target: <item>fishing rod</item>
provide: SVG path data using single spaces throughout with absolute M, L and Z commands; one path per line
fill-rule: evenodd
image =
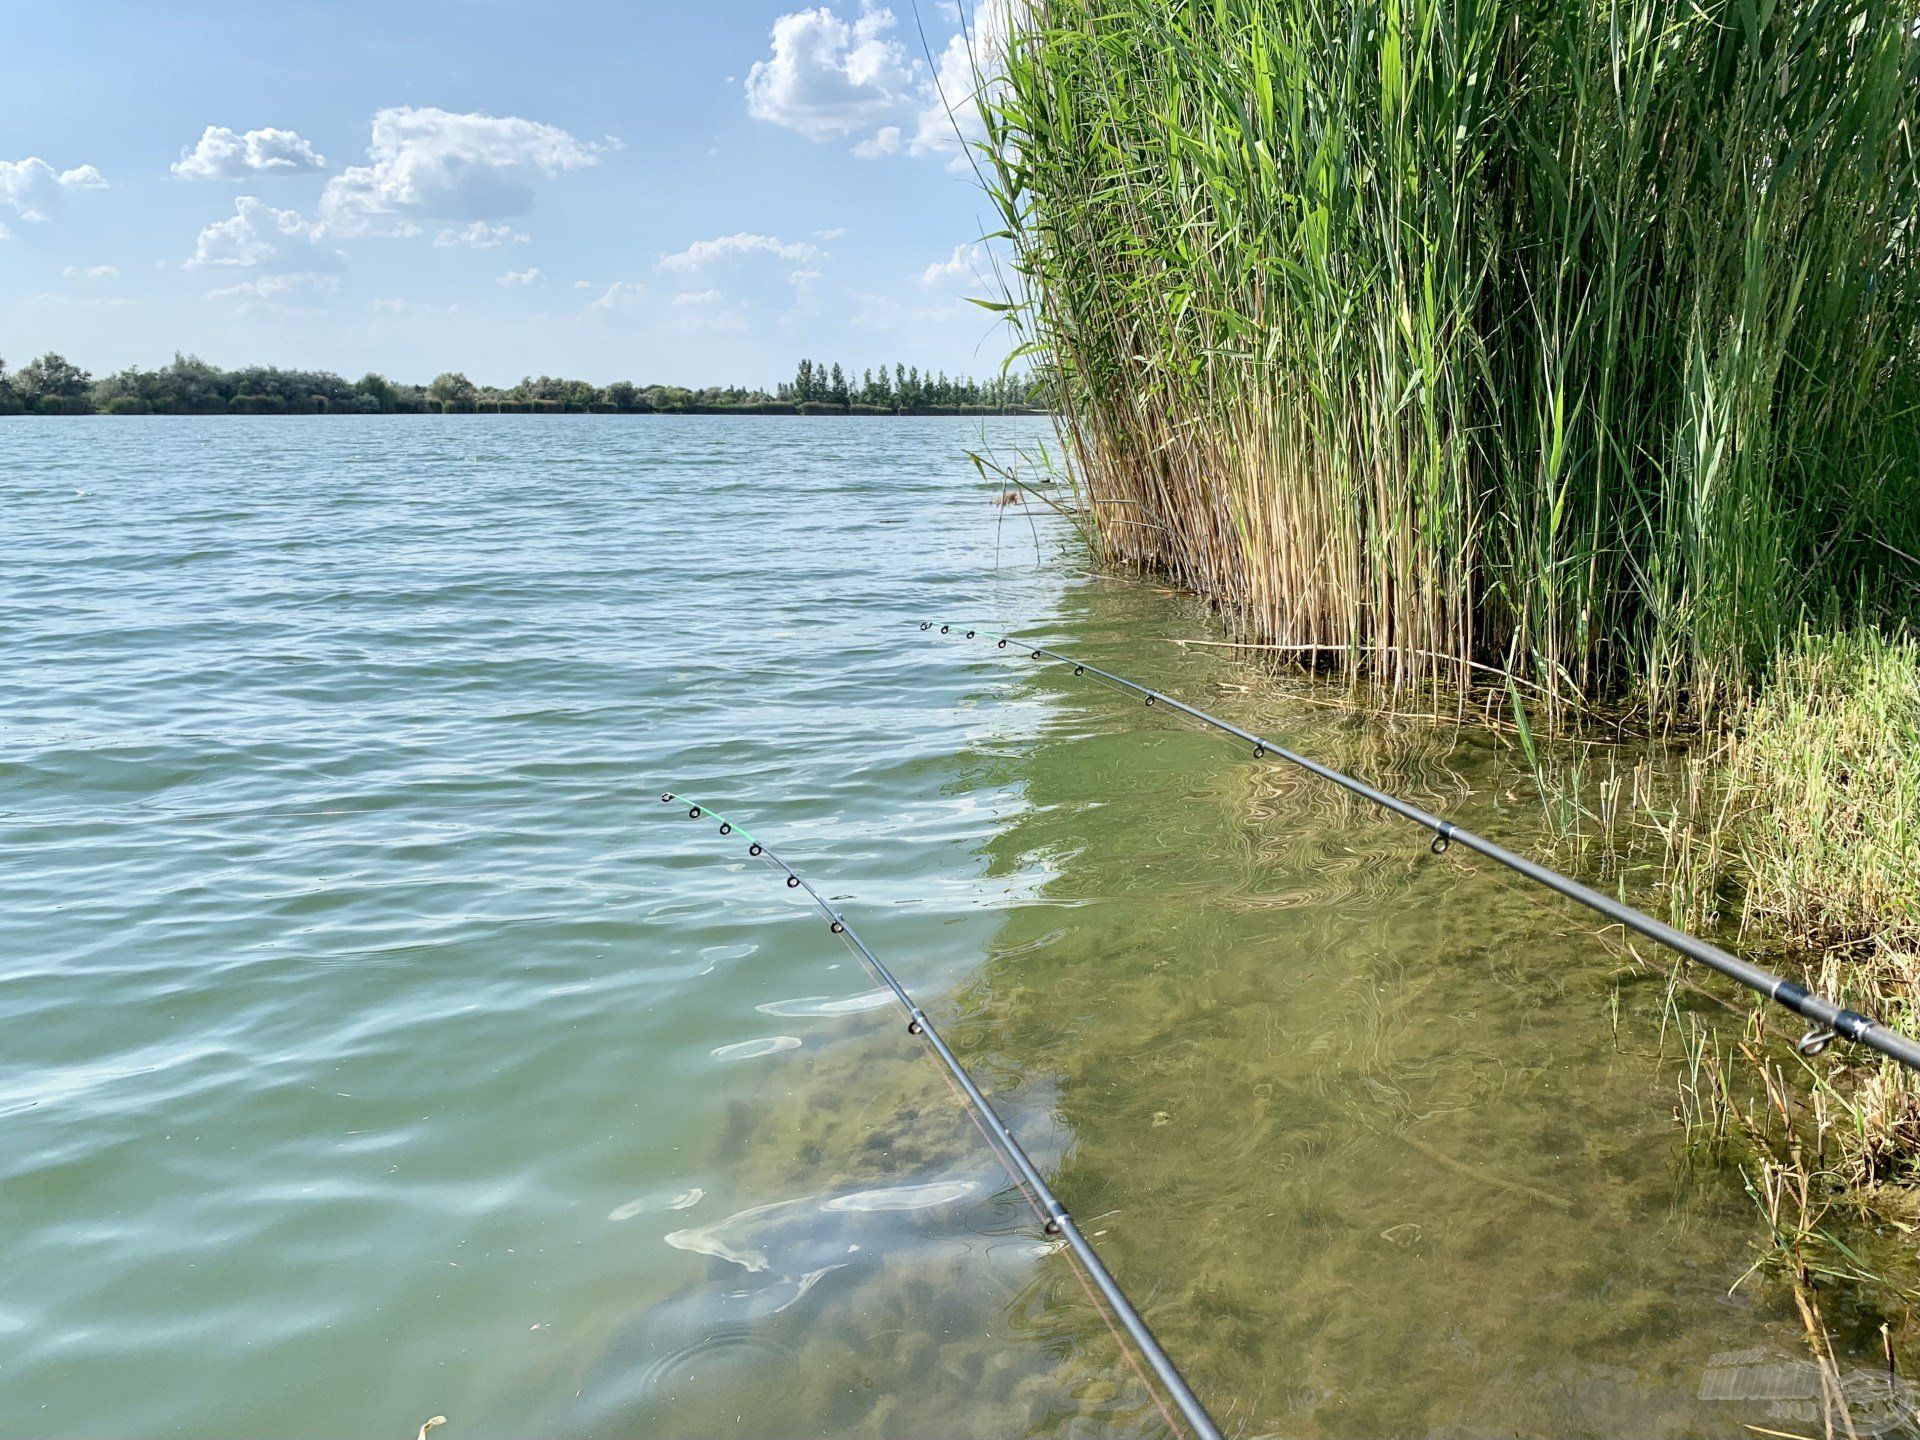
M 1455 842 L 1510 870 L 1743 985 L 1812 1022 L 1795 1047 L 1804 1056 L 1818 1055 L 1836 1038 L 1847 1038 L 1920 1072 L 1920 1043 L 1859 1012 L 1843 1007 L 1809 989 L 1662 922 L 1618 900 L 1412 804 L 1177 699 L 1129 679 L 1020 637 L 975 627 L 964 629 L 964 639 L 991 638 L 1000 652 L 1012 645 L 1036 659 L 1071 666 L 1074 675 L 1091 676 L 1143 698 L 1146 706 L 1164 705 L 1252 746 L 1255 760 L 1271 755 L 1433 832 L 1432 853 L 1442 854 Z M 945 636 L 962 627 L 941 623 L 937 632 Z M 922 632 L 934 628 L 935 621 L 921 621 Z
M 747 853 L 783 874 L 788 888 L 802 890 L 829 921 L 830 932 L 844 939 L 908 1014 L 908 1033 L 924 1039 L 962 1093 L 984 1135 L 1009 1165 L 1048 1234 L 1064 1240 L 1198 1439 L 1222 1440 L 1221 1432 L 1180 1372 L 1005 1123 L 918 1004 L 893 973 L 862 940 L 847 919 L 809 881 L 744 828 L 703 803 L 670 791 L 661 794 L 662 803 L 687 803 L 689 819 L 714 819 L 722 836 L 738 835 L 748 846 Z

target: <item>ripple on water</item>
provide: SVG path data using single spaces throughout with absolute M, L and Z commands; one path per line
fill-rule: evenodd
M 676 1385 L 697 1378 L 709 1385 L 722 1382 L 727 1372 L 761 1365 L 768 1361 L 791 1362 L 796 1353 L 793 1347 L 770 1337 L 763 1330 L 745 1324 L 723 1327 L 663 1352 L 645 1365 L 638 1377 L 635 1389 L 640 1396 L 654 1396 Z
M 648 822 L 642 799 L 681 784 L 792 840 L 879 911 L 925 896 L 924 876 L 966 869 L 985 822 L 946 792 L 966 731 L 952 707 L 977 684 L 960 670 L 912 680 L 893 622 L 970 595 L 991 558 L 995 513 L 963 456 L 983 439 L 973 421 L 777 427 L 726 419 L 548 426 L 483 419 L 371 417 L 356 423 L 177 419 L 94 428 L 19 420 L 0 427 L 0 478 L 19 540 L 0 569 L 0 619 L 23 684 L 7 698 L 0 846 L 10 854 L 0 915 L 0 1113 L 5 1119 L 0 1434 L 202 1433 L 215 1395 L 223 1427 L 255 1434 L 376 1433 L 415 1408 L 426 1375 L 501 1433 L 532 1433 L 595 1346 L 595 1317 L 649 1316 L 646 1349 L 595 1379 L 612 1396 L 651 1357 L 681 1390 L 730 1391 L 731 1365 L 700 1361 L 715 1321 L 828 1309 L 851 1215 L 829 1223 L 816 1202 L 760 1247 L 780 1265 L 749 1301 L 672 1307 L 686 1258 L 647 1233 L 648 1214 L 695 1219 L 689 1165 L 712 1136 L 742 1136 L 719 1182 L 750 1185 L 740 1120 L 795 1083 L 777 1056 L 841 1013 L 840 951 L 794 943 L 794 907 L 737 853 Z M 948 973 L 974 963 L 984 924 L 933 932 L 921 951 Z M 1003 585 L 1015 610 L 1050 606 L 1059 580 L 1034 570 Z M 797 998 L 806 1010 L 772 1036 L 756 1006 Z M 835 1434 L 823 1402 L 781 1427 Z M 986 422 L 1024 444 L 1043 424 Z M 771 475 L 780 477 L 780 524 L 766 523 Z M 957 901 L 923 924 L 979 915 Z M 330 1373 L 366 1382 L 316 1395 Z

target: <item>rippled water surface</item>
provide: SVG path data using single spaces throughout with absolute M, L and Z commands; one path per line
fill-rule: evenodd
M 0 1435 L 399 1435 L 444 1412 L 451 1436 L 1160 1435 L 1166 1422 L 931 1064 L 826 926 L 739 846 L 658 803 L 665 787 L 708 798 L 800 863 L 936 1014 L 1231 1434 L 1726 1435 L 1789 1413 L 1743 1373 L 1804 1355 L 1790 1302 L 1751 1282 L 1753 1210 L 1734 1184 L 1681 1163 L 1660 981 L 1628 968 L 1575 917 L 1156 710 L 911 623 L 924 615 L 1021 626 L 1351 767 L 1515 844 L 1536 838 L 1521 772 L 1487 741 L 1367 721 L 1169 638 L 1207 633 L 1204 614 L 1153 589 L 1080 574 L 1055 528 L 995 500 L 965 460 L 980 421 L 456 418 L 0 421 L 8 542 L 0 599 L 7 677 L 0 769 Z M 983 438 L 1003 452 L 1040 442 L 1039 422 L 988 420 Z M 1873 1363 L 1864 1322 L 1841 1336 L 1843 1365 Z

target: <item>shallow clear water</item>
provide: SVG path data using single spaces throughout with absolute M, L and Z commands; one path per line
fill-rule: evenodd
M 1165 1426 L 1063 1257 L 1051 1251 L 933 1068 L 825 925 L 733 842 L 659 804 L 663 787 L 705 797 L 762 833 L 840 902 L 944 1026 L 1233 1434 L 1725 1434 L 1792 1415 L 1726 1374 L 1802 1357 L 1791 1303 L 1749 1283 L 1754 1212 L 1728 1176 L 1689 1172 L 1672 1124 L 1672 1041 L 1660 1056 L 1662 982 L 1629 969 L 1575 917 L 1296 778 L 1068 675 L 917 631 L 921 615 L 1025 626 L 1525 844 L 1535 819 L 1509 756 L 1449 732 L 1363 721 L 1166 638 L 1208 628 L 1184 601 L 1073 571 L 1054 528 L 994 501 L 964 460 L 980 422 L 455 418 L 5 421 L 0 440 L 10 541 L 0 600 L 8 679 L 0 757 L 0 1435 L 399 1435 L 438 1412 L 462 1435 L 1158 1435 Z M 984 422 L 1001 451 L 1041 440 L 1037 421 Z M 1874 1362 L 1866 1318 L 1842 1332 L 1843 1365 Z

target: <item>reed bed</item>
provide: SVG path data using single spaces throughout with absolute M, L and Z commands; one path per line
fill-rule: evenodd
M 1807 617 L 1876 615 L 1920 593 L 1920 151 L 1920 40 L 1901 6 L 1723 0 L 1500 4 L 1485 0 L 1013 0 L 982 95 L 984 173 L 1013 252 L 1006 312 L 1058 381 L 1062 434 L 1086 524 L 1108 562 L 1161 573 L 1216 600 L 1239 633 L 1392 690 L 1458 696 L 1490 665 L 1528 688 L 1550 720 L 1570 719 L 1598 703 L 1631 709 L 1654 728 L 1701 722 L 1745 687 Z

